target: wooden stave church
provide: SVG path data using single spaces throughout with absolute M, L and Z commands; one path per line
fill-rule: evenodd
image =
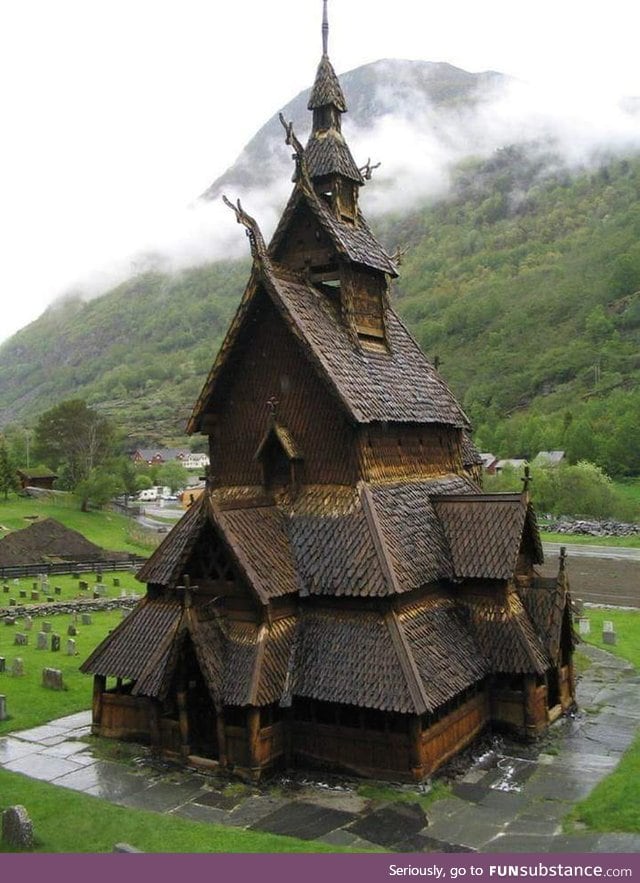
M 371 169 L 358 169 L 340 129 L 347 103 L 327 53 L 326 0 L 322 53 L 308 105 L 314 120 L 306 148 L 283 120 L 295 161 L 294 190 L 268 248 L 254 220 L 239 205 L 232 207 L 250 239 L 253 264 L 245 294 L 191 416 L 188 431 L 208 434 L 212 469 L 206 493 L 190 508 L 137 575 L 148 591 L 136 609 L 102 642 L 80 668 L 94 675 L 92 733 L 106 737 L 147 741 L 165 756 L 239 772 L 255 779 L 274 766 L 328 767 L 379 778 L 420 782 L 489 726 L 505 728 L 524 738 L 536 737 L 575 702 L 571 602 L 563 557 L 556 579 L 544 579 L 534 570 L 543 553 L 526 481 L 522 494 L 484 494 L 468 420 L 449 389 L 391 307 L 388 288 L 398 269 L 373 235 L 358 207 L 358 193 Z

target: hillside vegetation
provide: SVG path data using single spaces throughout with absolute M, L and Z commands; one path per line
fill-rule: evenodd
M 504 456 L 530 456 L 540 449 L 566 448 L 573 460 L 591 459 L 617 475 L 640 473 L 640 158 L 607 159 L 598 170 L 569 174 L 554 157 L 536 149 L 504 148 L 486 162 L 468 160 L 454 172 L 451 198 L 406 214 L 372 220 L 389 249 L 399 243 L 410 246 L 394 294 L 397 307 L 429 356 L 440 358 L 441 371 L 463 403 L 474 424 L 478 446 Z M 130 440 L 138 444 L 168 442 L 179 437 L 248 277 L 248 262 L 221 262 L 170 276 L 158 273 L 141 274 L 89 304 L 74 299 L 57 305 L 0 347 L 0 425 L 29 421 L 59 399 L 82 397 L 111 416 Z

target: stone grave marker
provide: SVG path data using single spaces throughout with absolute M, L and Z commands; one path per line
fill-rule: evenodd
M 81 621 L 82 625 L 91 625 L 92 621 L 91 614 L 89 613 L 82 613 L 81 617 Z
M 45 688 L 55 690 L 64 690 L 62 671 L 54 668 L 43 668 L 42 673 L 42 683 Z
M 55 586 L 54 589 L 54 595 L 60 596 L 62 593 L 62 588 L 59 586 Z
M 590 620 L 585 617 L 580 617 L 578 620 L 578 629 L 580 635 L 590 635 Z
M 8 720 L 8 716 L 6 704 L 6 696 L 0 693 L 0 721 Z
M 66 651 L 66 655 L 71 656 L 76 656 L 76 642 L 73 638 L 67 639 Z
M 48 635 L 46 632 L 40 631 L 37 636 L 37 649 L 44 650 L 48 649 Z
M 77 628 L 75 624 L 71 623 L 68 627 L 67 631 L 67 635 L 71 637 L 73 637 L 77 636 Z
M 20 646 L 26 646 L 28 643 L 28 635 L 24 633 L 17 632 L 14 636 L 14 644 Z
M 4 673 L 6 670 L 6 658 L 4 657 L 0 657 L 0 673 Z
M 616 635 L 613 622 L 609 621 L 603 621 L 603 627 L 602 640 L 604 644 L 611 645 L 616 645 Z
M 7 594 L 10 592 L 10 586 L 5 584 L 4 586 L 3 584 L 3 591 L 6 595 Z
M 85 580 L 80 580 L 79 585 L 80 590 L 88 590 L 88 584 Z
M 79 573 L 75 572 L 72 575 L 72 579 L 77 580 L 79 580 Z
M 35 582 L 35 580 L 32 584 L 32 589 L 33 591 L 37 591 L 39 590 L 40 586 L 39 582 Z
M 15 598 L 10 598 L 9 601 L 9 605 L 12 606 L 16 606 L 16 602 L 17 603 Z
M 31 616 L 29 615 L 25 615 L 24 620 L 24 627 L 25 631 L 31 631 L 33 626 L 33 620 Z
M 60 635 L 52 633 L 51 636 L 51 651 L 56 652 L 60 651 L 61 641 Z
M 16 618 L 11 616 L 5 616 L 4 621 L 6 626 L 11 626 L 15 625 L 16 622 Z
M 113 577 L 113 586 L 117 588 L 120 587 L 120 581 L 119 577 Z
M 27 598 L 27 594 L 26 590 L 22 589 L 19 592 L 19 596 L 21 599 L 25 599 Z
M 52 631 L 52 627 L 51 622 L 45 621 L 44 621 L 41 626 L 41 630 L 46 633 L 50 633 Z
M 120 598 L 122 599 L 126 599 L 127 595 L 127 592 L 125 588 L 122 588 L 120 592 Z
M 33 824 L 24 806 L 20 805 L 14 805 L 5 810 L 2 815 L 2 843 L 12 851 L 21 850 L 29 850 L 33 848 L 34 844 Z
M 49 603 L 53 603 L 55 599 L 53 598 L 55 597 L 47 596 L 46 600 L 48 604 Z
M 40 595 L 39 591 L 33 590 L 31 592 L 31 600 L 34 601 L 39 601 L 40 597 Z
M 15 578 L 13 581 L 14 586 L 18 586 L 20 585 L 20 581 L 19 578 Z
M 103 575 L 101 571 L 97 571 L 96 574 L 96 582 L 98 583 L 102 583 L 103 579 Z
M 11 674 L 15 677 L 19 677 L 24 675 L 24 668 L 23 659 L 17 656 L 13 661 L 12 665 Z

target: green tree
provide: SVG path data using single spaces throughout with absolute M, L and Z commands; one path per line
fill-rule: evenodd
M 107 419 L 87 406 L 84 400 L 66 400 L 41 415 L 36 424 L 34 434 L 34 455 L 40 461 L 57 470 L 63 470 L 64 482 L 69 489 L 73 489 L 95 469 L 101 465 L 112 455 L 113 441 L 113 431 Z
M 0 493 L 4 493 L 4 499 L 7 500 L 10 491 L 15 490 L 17 486 L 17 479 L 15 466 L 11 458 L 4 437 L 0 438 Z
M 118 472 L 108 468 L 95 468 L 77 484 L 75 490 L 76 495 L 80 498 L 81 504 L 80 508 L 84 512 L 88 511 L 90 502 L 97 508 L 101 508 L 123 491 L 123 484 L 122 479 Z
M 183 465 L 176 461 L 170 461 L 160 466 L 157 473 L 158 484 L 169 486 L 173 493 L 180 488 L 184 487 L 189 476 L 189 472 Z

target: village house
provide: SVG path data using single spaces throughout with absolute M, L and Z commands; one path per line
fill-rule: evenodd
M 328 56 L 325 3 L 323 51 L 310 97 L 311 134 L 304 148 L 287 120 L 282 121 L 295 163 L 293 191 L 268 248 L 256 223 L 237 202 L 232 208 L 249 235 L 253 261 L 245 293 L 189 420 L 188 432 L 207 435 L 212 464 L 205 489 L 138 573 L 148 592 L 136 609 L 96 648 L 81 669 L 94 675 L 93 733 L 107 737 L 145 740 L 166 756 L 242 771 L 255 778 L 276 765 L 342 769 L 365 776 L 421 781 L 488 727 L 504 728 L 524 738 L 536 737 L 574 703 L 573 634 L 564 557 L 555 578 L 541 578 L 542 546 L 526 480 L 520 494 L 484 494 L 478 482 L 481 460 L 471 441 L 469 421 L 442 377 L 423 353 L 391 305 L 390 283 L 398 274 L 396 262 L 378 242 L 359 209 L 359 192 L 372 169 L 356 165 L 341 129 L 346 100 Z

